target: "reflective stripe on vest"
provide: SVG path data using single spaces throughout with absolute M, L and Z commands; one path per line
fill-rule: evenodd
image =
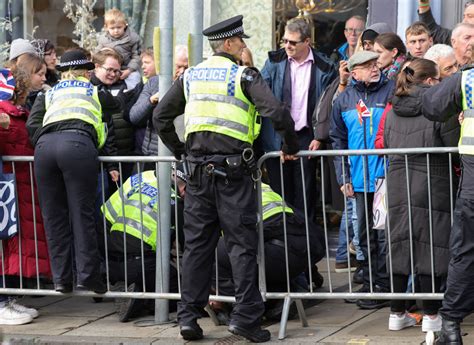
M 463 97 L 462 102 L 464 114 L 464 119 L 461 126 L 461 131 L 458 146 L 460 154 L 465 154 L 474 155 L 474 69 L 470 69 L 462 72 L 462 79 L 461 83 L 462 89 L 462 95 Z
M 245 67 L 240 67 L 227 58 L 218 56 L 213 56 L 206 61 L 187 70 L 184 77 L 185 95 L 187 102 L 185 110 L 185 139 L 191 133 L 195 132 L 208 131 L 226 135 L 244 142 L 253 143 L 256 127 L 256 114 L 255 107 L 243 93 L 240 82 Z
M 128 234 L 142 240 L 146 243 L 154 250 L 156 250 L 156 235 L 158 224 L 158 195 L 157 180 L 154 171 L 146 171 L 138 175 L 134 175 L 127 180 L 107 201 L 101 208 L 107 219 L 112 224 L 111 231 L 124 231 Z
M 74 119 L 81 120 L 93 126 L 97 135 L 98 148 L 102 147 L 105 142 L 107 131 L 105 125 L 102 121 L 102 111 L 98 95 L 97 88 L 89 82 L 86 78 L 78 77 L 77 79 L 71 80 L 62 80 L 54 87 L 47 91 L 45 99 L 46 101 L 46 112 L 43 119 L 43 126 L 56 122 Z
M 281 196 L 272 190 L 270 186 L 262 183 L 262 204 L 263 222 L 269 218 L 274 215 L 285 212 L 285 213 L 294 214 L 293 210 L 285 204 Z

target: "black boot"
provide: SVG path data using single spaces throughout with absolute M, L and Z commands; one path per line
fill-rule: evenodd
M 436 344 L 441 345 L 462 345 L 463 343 L 460 328 L 460 324 L 458 321 L 454 321 L 443 319 L 442 322 L 442 326 L 441 330 L 440 335 L 436 343 Z

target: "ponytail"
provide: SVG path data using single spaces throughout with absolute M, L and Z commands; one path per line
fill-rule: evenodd
M 397 96 L 405 96 L 409 95 L 413 87 L 424 82 L 428 78 L 435 78 L 438 74 L 438 68 L 435 62 L 425 59 L 415 59 L 402 69 L 402 72 L 398 74 L 397 78 L 395 94 Z

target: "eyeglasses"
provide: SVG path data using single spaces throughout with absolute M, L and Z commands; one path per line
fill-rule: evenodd
M 344 30 L 349 33 L 361 34 L 363 31 L 363 29 L 351 28 L 345 28 Z
M 287 45 L 285 44 L 290 44 L 291 46 L 295 46 L 300 43 L 305 42 L 303 41 L 294 41 L 286 39 L 282 39 L 281 42 L 282 44 Z
M 105 66 L 99 66 L 107 72 L 105 73 L 109 73 L 112 74 L 112 73 L 119 76 L 122 74 L 122 71 L 117 69 L 109 68 L 103 67 Z

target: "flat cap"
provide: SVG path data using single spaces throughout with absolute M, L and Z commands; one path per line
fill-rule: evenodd
M 203 35 L 207 37 L 209 41 L 213 41 L 220 40 L 236 36 L 244 38 L 249 38 L 249 36 L 244 33 L 243 24 L 243 15 L 239 15 L 213 25 L 202 31 Z
M 380 55 L 376 53 L 371 51 L 360 51 L 352 55 L 348 61 L 348 67 L 349 71 L 352 71 L 355 66 L 363 64 L 369 61 L 377 59 Z

